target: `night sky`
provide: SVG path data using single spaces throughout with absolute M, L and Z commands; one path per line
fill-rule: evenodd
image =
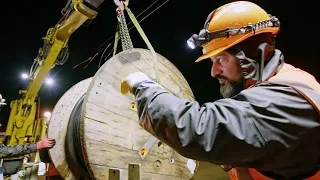
M 197 64 L 193 62 L 201 53 L 201 49 L 193 50 L 188 49 L 185 41 L 194 33 L 198 33 L 203 26 L 208 14 L 217 7 L 232 1 L 212 0 L 168 0 L 168 2 L 140 23 L 156 51 L 174 63 L 188 81 L 196 98 L 200 103 L 220 99 L 218 81 L 210 76 L 211 65 L 208 60 Z M 1 85 L 0 92 L 8 103 L 15 98 L 19 97 L 18 90 L 26 88 L 27 82 L 21 79 L 21 72 L 28 72 L 39 49 L 42 45 L 42 39 L 49 28 L 54 26 L 62 16 L 60 12 L 67 0 L 34 0 L 32 1 L 7 1 L 8 5 L 1 7 L 1 27 L 2 31 L 1 38 Z M 55 81 L 54 85 L 50 87 L 44 84 L 39 94 L 41 101 L 41 111 L 52 110 L 55 104 L 68 89 L 78 82 L 94 75 L 97 70 L 102 52 L 107 45 L 113 42 L 113 38 L 106 42 L 106 40 L 114 35 L 117 24 L 115 6 L 112 0 L 106 0 L 100 8 L 97 18 L 87 27 L 81 27 L 71 36 L 69 43 L 71 54 L 67 62 L 62 66 L 57 66 L 50 75 Z M 319 40 L 319 30 L 315 29 L 319 22 L 319 10 L 315 3 L 305 1 L 271 0 L 258 0 L 254 2 L 262 7 L 269 13 L 278 17 L 281 23 L 281 29 L 276 42 L 277 46 L 284 54 L 286 62 L 309 72 L 320 81 L 319 64 L 319 48 L 317 40 Z M 129 7 L 136 16 L 155 1 L 151 0 L 130 0 Z M 134 27 L 130 32 L 134 47 L 141 48 L 147 48 Z M 0 122 L 5 124 L 8 119 L 10 110 L 9 104 L 0 111 Z M 86 62 L 73 70 L 74 66 L 100 51 L 99 55 L 85 68 Z M 167 0 L 159 0 L 153 7 L 137 18 L 138 21 Z M 121 51 L 121 44 L 119 44 L 118 52 Z M 106 54 L 112 49 L 110 48 Z

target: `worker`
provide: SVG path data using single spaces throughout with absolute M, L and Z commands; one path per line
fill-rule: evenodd
M 6 106 L 5 100 L 0 93 L 0 111 L 5 104 Z
M 3 158 L 17 157 L 23 155 L 27 155 L 41 149 L 47 148 L 51 148 L 56 144 L 55 139 L 45 138 L 44 138 L 39 141 L 40 142 L 34 143 L 27 143 L 20 145 L 11 146 L 7 146 L 2 143 L 0 143 L 0 159 Z M 5 100 L 6 99 L 3 99 L 1 93 L 0 95 L 0 110 L 3 105 L 6 105 Z M 0 126 L 1 128 L 1 123 Z
M 55 139 L 48 138 L 44 138 L 39 141 L 40 142 L 34 143 L 27 143 L 19 145 L 11 146 L 7 146 L 2 143 L 0 143 L 0 158 L 4 158 L 17 157 L 22 155 L 26 155 L 37 151 L 45 148 L 51 148 L 56 144 Z
M 41 149 L 39 152 L 40 160 L 45 163 L 46 170 L 45 177 L 46 175 L 46 179 L 59 180 L 63 180 L 63 177 L 61 177 L 58 171 L 53 163 L 49 154 L 49 153 L 48 149 Z
M 126 89 L 135 96 L 140 125 L 147 131 L 174 149 L 183 156 L 196 160 L 205 161 L 232 168 L 229 172 L 231 179 L 320 179 L 318 171 L 320 166 L 320 85 L 312 75 L 304 71 L 284 62 L 284 55 L 280 50 L 275 48 L 275 39 L 280 29 L 280 22 L 276 17 L 268 14 L 259 6 L 251 2 L 243 1 L 237 1 L 221 6 L 210 13 L 203 28 L 198 35 L 191 36 L 188 43 L 194 47 L 202 46 L 203 55 L 196 62 L 207 59 L 212 61 L 211 75 L 219 80 L 221 93 L 224 98 L 213 102 L 204 103 L 201 107 L 197 101 L 190 101 L 176 97 L 142 72 L 135 72 L 127 75 L 121 84 L 121 92 L 126 94 Z

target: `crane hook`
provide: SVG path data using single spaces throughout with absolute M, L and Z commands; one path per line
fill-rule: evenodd
M 124 6 L 128 7 L 129 1 L 130 0 L 114 0 L 114 3 L 119 7 L 116 9 L 117 17 L 118 21 L 120 22 L 120 21 L 119 17 L 125 8 Z
M 121 0 L 114 0 L 114 3 L 118 6 L 122 5 L 121 4 Z M 129 4 L 129 0 L 122 0 L 122 1 L 127 7 Z

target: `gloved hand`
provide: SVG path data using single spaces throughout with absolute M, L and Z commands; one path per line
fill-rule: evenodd
M 45 138 L 41 139 L 38 143 L 37 141 L 36 148 L 38 150 L 46 148 L 52 148 L 56 143 L 55 139 Z
M 23 156 L 25 157 L 29 158 L 28 159 L 32 157 L 32 154 L 27 154 Z
M 135 72 L 128 75 L 122 80 L 121 85 L 121 92 L 122 94 L 126 94 L 130 91 L 132 94 L 133 86 L 137 83 L 138 83 L 142 82 L 146 80 L 151 80 L 145 73 L 141 72 Z

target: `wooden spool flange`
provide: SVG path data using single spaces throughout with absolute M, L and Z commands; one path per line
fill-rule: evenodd
M 57 103 L 54 108 L 48 125 L 48 137 L 56 139 L 56 145 L 51 149 L 49 151 L 52 161 L 59 173 L 64 179 L 76 179 L 70 170 L 70 169 L 66 159 L 65 148 L 65 141 L 67 132 L 67 128 L 69 120 L 71 113 L 79 99 L 86 93 L 92 78 L 88 78 L 78 83 L 72 87 L 66 92 L 62 96 Z
M 48 130 L 48 137 L 57 139 L 57 143 L 55 147 L 50 150 L 50 155 L 54 164 L 61 176 L 66 179 L 70 179 L 74 178 L 66 161 L 64 145 L 67 127 L 71 112 L 79 99 L 85 94 L 85 98 L 82 107 L 80 123 L 80 143 L 87 168 L 92 179 L 108 179 L 109 175 L 109 169 L 122 169 L 124 179 L 128 179 L 128 164 L 135 163 L 140 165 L 141 174 L 140 175 L 141 179 L 156 180 L 164 179 L 185 180 L 193 177 L 186 165 L 188 159 L 176 153 L 174 156 L 174 164 L 170 159 L 174 151 L 168 146 L 155 144 L 143 160 L 139 155 L 139 150 L 147 141 L 152 136 L 139 126 L 137 112 L 129 106 L 134 101 L 134 97 L 130 94 L 126 95 L 121 94 L 120 89 L 121 80 L 130 73 L 140 71 L 146 73 L 150 78 L 155 79 L 155 63 L 151 51 L 144 49 L 133 49 L 121 52 L 108 60 L 96 73 L 93 77 L 80 82 L 74 86 L 63 95 L 55 107 L 50 122 Z M 157 66 L 160 78 L 160 84 L 176 96 L 190 100 L 195 100 L 188 83 L 180 72 L 172 63 L 162 56 L 157 54 L 158 61 Z
M 130 105 L 134 98 L 132 95 L 125 95 L 121 94 L 120 89 L 121 80 L 130 73 L 140 71 L 146 73 L 150 78 L 155 79 L 155 71 L 154 62 L 151 51 L 143 49 L 133 49 L 121 52 L 110 59 L 97 71 L 88 89 L 83 106 L 83 117 L 81 121 L 82 149 L 87 163 L 87 167 L 92 177 L 99 179 L 108 179 L 108 168 L 118 168 L 123 169 L 124 179 L 127 179 L 128 163 L 136 163 L 141 164 L 141 178 L 150 180 L 171 179 L 189 179 L 192 175 L 186 166 L 187 159 L 177 154 L 175 157 L 175 161 L 172 165 L 169 159 L 172 154 L 172 149 L 164 145 L 159 147 L 155 144 L 143 161 L 139 155 L 139 150 L 151 135 L 139 126 L 137 112 L 131 109 Z M 195 99 L 187 82 L 183 76 L 175 66 L 161 55 L 157 54 L 158 61 L 157 65 L 161 82 L 162 85 L 177 96 L 191 100 Z M 154 163 L 161 162 L 161 167 L 156 167 Z

